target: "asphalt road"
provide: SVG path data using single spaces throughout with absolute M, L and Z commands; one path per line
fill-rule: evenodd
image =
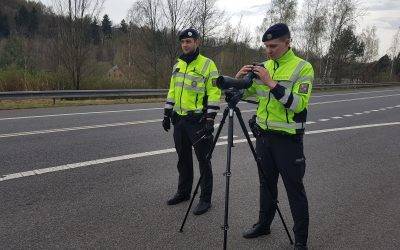
M 226 127 L 213 156 L 214 181 L 213 206 L 209 212 L 200 216 L 190 215 L 183 234 L 178 231 L 188 203 L 170 207 L 165 202 L 176 191 L 177 177 L 177 156 L 173 148 L 172 132 L 166 133 L 161 129 L 162 103 L 150 104 L 93 106 L 0 111 L 0 249 L 52 249 L 56 248 L 145 249 L 222 249 L 223 232 L 220 228 L 223 224 L 225 186 L 226 148 Z M 305 181 L 310 207 L 309 249 L 400 249 L 400 87 L 317 93 L 312 97 L 304 145 L 307 162 Z M 253 240 L 241 238 L 241 232 L 257 221 L 258 205 L 258 179 L 255 163 L 237 121 L 235 121 L 235 146 L 233 150 L 229 214 L 228 249 L 292 249 L 277 216 L 272 226 L 272 234 Z M 290 228 L 293 224 L 284 188 L 280 180 L 280 207 Z M 254 105 L 243 103 L 239 105 L 246 122 L 256 110 Z M 199 178 L 196 162 L 195 167 L 195 179 Z

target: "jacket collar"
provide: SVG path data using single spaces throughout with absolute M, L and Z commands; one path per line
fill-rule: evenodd
M 199 48 L 197 48 L 196 51 L 190 54 L 183 54 L 183 53 L 179 56 L 179 60 L 180 59 L 184 61 L 189 65 L 192 61 L 196 60 L 199 54 Z
M 295 57 L 295 55 L 291 47 L 290 49 L 289 47 L 288 51 L 287 51 L 279 58 L 275 60 L 274 61 L 278 63 L 280 65 L 281 65 L 291 60 Z

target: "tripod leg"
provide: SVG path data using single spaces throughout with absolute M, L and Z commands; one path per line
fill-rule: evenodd
M 223 249 L 225 250 L 227 246 L 227 234 L 229 227 L 228 223 L 229 207 L 229 191 L 231 172 L 231 152 L 233 145 L 233 115 L 234 111 L 233 109 L 229 109 L 229 116 L 228 131 L 228 135 L 227 156 L 227 162 L 225 175 L 226 179 L 225 201 L 224 225 L 222 228 L 224 231 L 224 242 Z
M 217 131 L 211 148 L 210 149 L 210 150 L 206 157 L 207 159 L 211 159 L 211 157 L 218 139 L 221 132 L 226 119 L 229 111 L 229 107 L 224 110 L 223 117 L 224 118 L 222 118 L 219 126 Z M 202 176 L 200 176 L 200 177 L 193 193 L 193 195 L 190 202 L 184 218 L 180 228 L 179 232 L 183 232 L 183 228 L 185 224 L 189 213 L 191 209 L 195 198 L 198 192 L 199 187 L 202 179 Z
M 179 232 L 183 233 L 183 228 L 186 222 L 188 215 L 190 211 L 196 195 L 197 195 L 198 190 L 202 179 L 202 177 L 201 175 L 196 186 L 192 197 L 188 208 L 186 212 L 185 216 L 180 228 Z
M 240 111 L 239 108 L 235 107 L 235 111 L 243 132 L 246 138 L 254 158 L 257 164 L 258 169 L 260 169 L 260 174 L 261 172 L 263 179 L 266 175 L 261 167 L 261 165 L 258 158 L 252 142 L 250 138 L 249 134 L 247 130 Z M 293 241 L 289 231 L 283 217 L 278 205 L 278 201 L 276 200 L 272 202 L 274 202 L 275 206 L 283 225 L 290 242 L 291 245 L 293 245 Z M 267 189 L 269 193 L 270 189 L 267 185 Z

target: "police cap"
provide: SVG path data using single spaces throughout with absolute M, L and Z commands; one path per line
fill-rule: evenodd
M 185 38 L 191 38 L 198 39 L 199 37 L 199 32 L 196 30 L 192 28 L 191 28 L 183 30 L 179 34 L 179 40 L 181 40 Z
M 290 33 L 289 29 L 287 25 L 283 23 L 277 23 L 268 28 L 267 30 L 264 34 L 262 38 L 262 42 L 264 42 L 278 38 L 288 35 L 290 38 Z

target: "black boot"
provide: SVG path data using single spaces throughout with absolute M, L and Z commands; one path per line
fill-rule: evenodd
M 308 250 L 308 248 L 306 244 L 299 243 L 295 243 L 294 250 Z
M 167 205 L 175 205 L 180 203 L 184 201 L 186 201 L 190 199 L 190 195 L 185 195 L 177 193 L 178 194 L 175 194 L 173 198 L 172 198 L 167 201 Z
M 196 215 L 200 215 L 206 213 L 211 207 L 211 203 L 209 202 L 205 202 L 200 200 L 198 204 L 194 210 L 193 213 Z
M 243 237 L 248 239 L 253 238 L 255 238 L 263 235 L 267 235 L 271 233 L 269 227 L 264 223 L 256 223 L 258 224 L 254 224 L 253 227 L 247 230 L 243 233 Z

